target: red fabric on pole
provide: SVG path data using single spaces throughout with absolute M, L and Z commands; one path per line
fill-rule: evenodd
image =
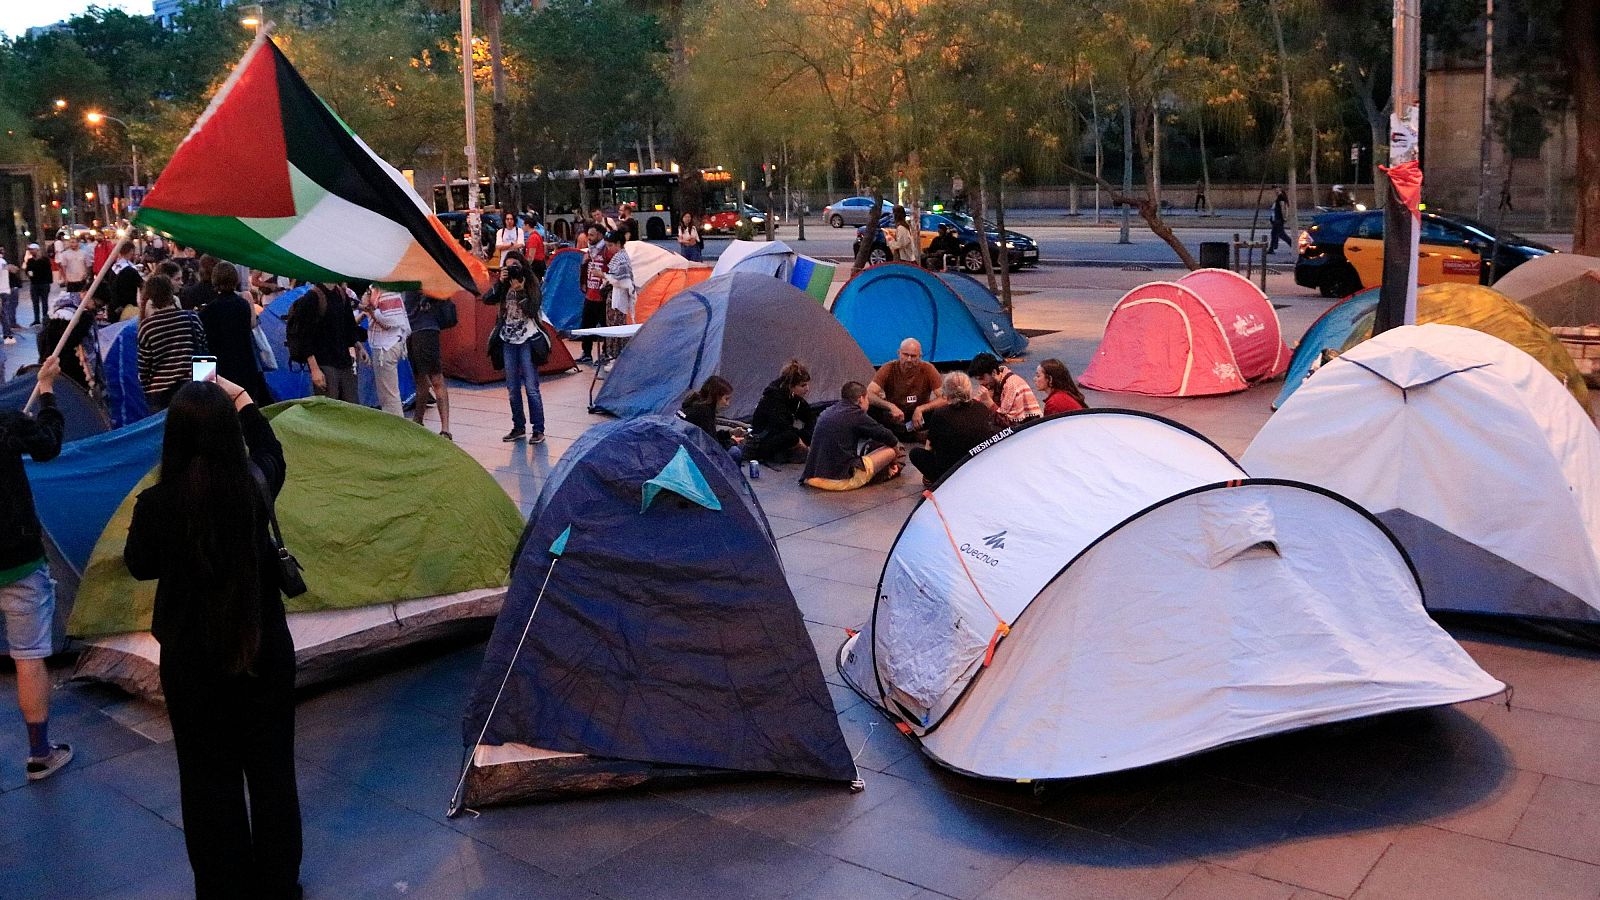
M 1414 219 L 1420 220 L 1423 174 L 1419 161 L 1411 160 L 1395 166 L 1380 166 L 1380 168 L 1390 179 L 1398 196 L 1404 201 L 1411 212 Z

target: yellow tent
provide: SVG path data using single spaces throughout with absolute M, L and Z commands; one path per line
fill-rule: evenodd
M 1544 323 L 1527 308 L 1493 289 L 1477 285 L 1442 283 L 1419 288 L 1417 324 L 1437 323 L 1463 326 L 1495 336 L 1531 355 L 1560 380 L 1578 401 L 1584 410 L 1588 410 L 1588 388 L 1566 348 Z

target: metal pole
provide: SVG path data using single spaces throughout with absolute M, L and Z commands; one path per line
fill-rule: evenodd
M 472 15 L 472 0 L 461 0 L 460 5 L 463 88 L 465 119 L 465 143 L 464 148 L 467 170 L 467 228 L 471 253 L 481 257 L 483 253 L 481 229 L 481 214 L 478 179 L 474 77 Z
M 1486 0 L 1483 90 L 1481 117 L 1480 176 L 1477 203 L 1477 217 L 1481 222 L 1486 214 L 1489 188 L 1492 177 L 1491 150 L 1492 107 L 1494 91 L 1494 0 Z
M 1122 214 L 1118 244 L 1131 244 L 1130 230 L 1131 222 L 1131 208 L 1127 202 L 1132 194 L 1133 164 L 1133 119 L 1131 95 L 1125 92 L 1123 108 L 1123 150 L 1124 158 L 1122 191 L 1124 200 L 1120 205 Z
M 1375 333 L 1415 321 L 1417 264 L 1421 223 L 1417 219 L 1419 213 L 1411 208 L 1397 189 L 1391 170 L 1385 207 L 1385 226 L 1383 280 L 1374 328 Z M 1419 159 L 1420 0 L 1395 0 L 1393 26 L 1393 108 L 1390 126 L 1390 169 Z

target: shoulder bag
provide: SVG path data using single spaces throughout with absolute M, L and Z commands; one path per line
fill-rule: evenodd
M 279 574 L 280 589 L 285 597 L 294 598 L 307 592 L 308 588 L 302 574 L 303 567 L 287 548 L 283 540 L 280 527 L 275 514 L 275 504 L 269 488 L 262 473 L 252 463 L 250 470 L 266 508 L 270 529 L 270 540 Z

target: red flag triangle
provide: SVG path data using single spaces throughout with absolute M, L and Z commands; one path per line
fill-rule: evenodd
M 176 152 L 147 197 L 144 206 L 184 214 L 258 218 L 287 218 L 297 214 L 291 189 L 285 136 L 279 102 L 277 69 L 273 53 L 263 51 L 266 43 L 258 43 L 247 55 L 229 83 L 225 85 Z

